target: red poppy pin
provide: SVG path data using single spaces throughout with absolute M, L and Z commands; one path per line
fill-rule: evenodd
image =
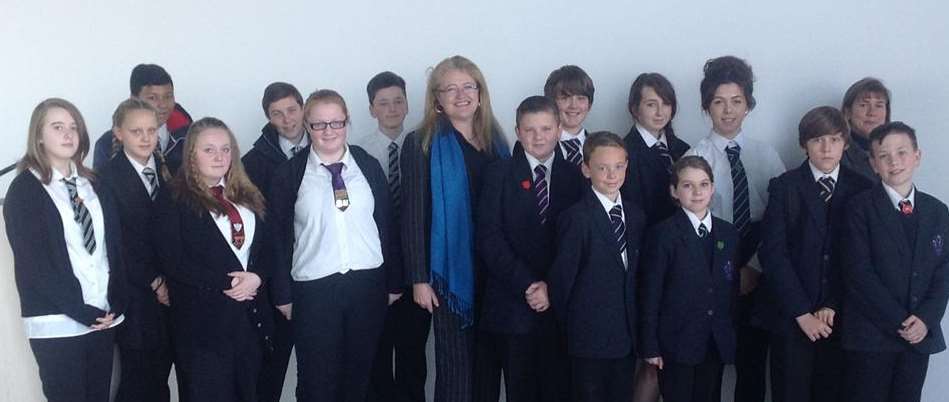
M 530 190 L 531 188 L 531 181 L 526 179 L 520 183 L 522 188 L 525 190 Z

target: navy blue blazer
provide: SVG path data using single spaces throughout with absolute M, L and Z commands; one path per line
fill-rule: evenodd
M 560 213 L 577 202 L 586 187 L 586 182 L 577 167 L 564 159 L 557 146 L 549 178 L 550 188 L 546 224 L 541 224 L 538 212 L 536 196 L 531 186 L 534 176 L 520 142 L 514 145 L 513 158 L 494 161 L 485 169 L 482 189 L 478 203 L 477 242 L 476 248 L 484 263 L 484 294 L 480 313 L 479 328 L 493 332 L 515 334 L 527 334 L 536 326 L 541 314 L 534 312 L 525 300 L 525 292 L 532 283 L 545 280 L 555 255 L 556 220 Z
M 186 349 L 197 347 L 228 352 L 235 332 L 247 321 L 256 327 L 261 343 L 268 344 L 272 330 L 272 308 L 266 307 L 267 284 L 270 279 L 271 267 L 260 263 L 265 238 L 267 234 L 267 222 L 255 215 L 256 223 L 253 238 L 246 242 L 243 247 L 250 247 L 250 255 L 246 272 L 253 272 L 261 278 L 262 283 L 254 300 L 239 302 L 225 295 L 223 291 L 231 288 L 232 279 L 227 273 L 243 271 L 241 264 L 230 248 L 229 240 L 222 236 L 209 211 L 196 211 L 184 202 L 176 199 L 171 184 L 160 189 L 152 222 L 152 242 L 161 263 L 161 271 L 168 281 L 171 303 L 171 318 L 176 336 L 176 348 Z
M 949 251 L 945 245 L 949 232 L 949 211 L 944 203 L 918 189 L 915 194 L 914 214 L 918 214 L 918 225 L 915 235 L 915 247 L 911 248 L 900 219 L 903 219 L 891 202 L 881 184 L 876 184 L 873 188 L 854 197 L 849 204 L 845 240 L 843 280 L 846 290 L 843 302 L 843 315 L 841 324 L 843 348 L 850 350 L 899 352 L 910 350 L 924 354 L 938 353 L 946 348 L 941 326 L 949 295 Z M 928 327 L 928 335 L 918 345 L 911 345 L 898 335 L 901 323 L 911 315 L 919 317 Z
M 665 360 L 688 365 L 697 365 L 706 359 L 711 338 L 724 364 L 735 362 L 737 306 L 740 270 L 736 261 L 739 244 L 738 232 L 733 225 L 717 217 L 713 217 L 710 243 L 707 239 L 700 239 L 685 212 L 680 209 L 673 216 L 653 227 L 646 242 L 641 270 L 642 346 L 641 355 L 647 358 L 661 356 Z
M 679 207 L 672 199 L 669 191 L 670 181 L 670 174 L 665 168 L 658 152 L 646 145 L 639 132 L 634 125 L 624 139 L 629 156 L 629 160 L 625 182 L 621 189 L 624 199 L 629 199 L 637 203 L 643 210 L 646 215 L 647 227 L 671 217 Z M 667 142 L 673 161 L 677 161 L 689 150 L 690 146 L 674 135 L 666 135 Z
M 636 354 L 637 339 L 637 278 L 640 248 L 645 224 L 645 216 L 639 207 L 630 200 L 623 200 L 627 242 L 626 255 L 629 267 L 624 267 L 611 227 L 610 218 L 592 190 L 588 188 L 579 202 L 562 213 L 558 222 L 557 254 L 549 275 L 548 283 L 553 310 L 566 329 L 569 355 L 577 357 L 588 358 L 621 358 Z
M 125 322 L 119 329 L 118 342 L 129 347 L 139 349 L 156 346 L 163 336 L 165 328 L 162 305 L 158 302 L 150 284 L 159 276 L 160 266 L 157 255 L 151 243 L 153 229 L 151 225 L 155 203 L 150 197 L 138 173 L 124 152 L 119 152 L 114 158 L 107 162 L 99 174 L 103 187 L 111 192 L 116 202 L 115 207 L 121 219 L 122 243 L 121 247 L 127 270 L 129 301 Z M 161 188 L 167 185 L 159 173 L 157 179 Z M 156 173 L 162 171 L 156 159 Z
M 268 199 L 272 233 L 270 238 L 272 254 L 269 259 L 273 265 L 274 277 L 272 301 L 276 305 L 283 305 L 291 303 L 291 274 L 294 239 L 293 222 L 297 197 L 311 151 L 298 153 L 286 163 L 279 166 L 272 177 L 270 192 Z M 391 212 L 391 199 L 387 178 L 378 161 L 359 146 L 349 145 L 348 149 L 360 170 L 366 178 L 374 198 L 374 206 L 373 217 L 379 233 L 384 262 L 381 268 L 385 269 L 387 286 L 390 293 L 401 293 L 403 288 L 401 255 L 399 248 L 393 246 L 397 240 L 394 236 L 394 216 Z
M 76 321 L 88 326 L 96 324 L 96 319 L 109 313 L 84 303 L 81 286 L 73 272 L 67 249 L 61 215 L 40 181 L 28 170 L 23 170 L 14 179 L 8 189 L 3 210 L 7 234 L 13 254 L 15 280 L 20 299 L 22 317 L 63 314 Z M 104 215 L 105 243 L 110 271 L 107 294 L 111 310 L 117 316 L 125 312 L 127 298 L 124 260 L 120 247 L 122 243 L 120 219 L 110 192 L 104 190 L 96 183 L 92 183 Z
M 765 328 L 785 336 L 801 332 L 794 318 L 827 307 L 840 314 L 840 300 L 842 296 L 840 263 L 843 246 L 842 232 L 845 221 L 847 204 L 854 195 L 870 188 L 873 183 L 844 165 L 840 167 L 833 196 L 828 206 L 819 196 L 820 188 L 812 173 L 809 162 L 805 160 L 799 167 L 771 180 L 769 187 L 769 201 L 762 223 L 762 244 L 758 254 L 764 269 L 761 284 L 763 291 L 756 306 L 761 312 L 755 316 Z

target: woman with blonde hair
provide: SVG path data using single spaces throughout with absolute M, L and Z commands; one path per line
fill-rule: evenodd
M 506 143 L 492 112 L 488 87 L 481 71 L 473 62 L 461 56 L 454 56 L 441 61 L 431 72 L 427 84 L 424 118 L 420 128 L 406 137 L 401 157 L 402 187 L 402 241 L 406 278 L 413 286 L 414 301 L 433 314 L 436 362 L 435 401 L 471 401 L 474 393 L 474 319 L 477 302 L 475 273 L 479 262 L 474 252 L 473 224 L 482 170 L 490 161 L 510 155 Z
M 264 198 L 244 173 L 236 139 L 227 126 L 218 119 L 207 117 L 195 122 L 189 130 L 185 144 L 183 163 L 167 188 L 159 191 L 153 223 L 155 239 L 152 243 L 157 251 L 162 272 L 167 279 L 171 304 L 171 318 L 175 341 L 177 369 L 183 371 L 186 384 L 185 394 L 192 401 L 250 402 L 256 400 L 256 386 L 262 354 L 268 345 L 272 322 L 262 283 L 269 278 L 269 267 L 257 263 L 262 253 L 266 231 L 263 225 Z
M 19 173 L 10 185 L 3 210 L 7 233 L 14 257 L 14 271 L 26 333 L 38 366 L 44 394 L 50 402 L 104 402 L 109 400 L 115 332 L 112 328 L 123 322 L 125 303 L 124 268 L 120 251 L 121 235 L 115 203 L 108 191 L 102 191 L 92 172 L 82 164 L 90 145 L 85 123 L 78 109 L 65 99 L 52 98 L 42 101 L 34 110 L 30 122 L 26 155 L 19 161 Z

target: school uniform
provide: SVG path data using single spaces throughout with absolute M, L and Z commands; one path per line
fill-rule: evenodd
M 247 402 L 256 400 L 256 385 L 263 353 L 270 348 L 270 335 L 272 331 L 271 310 L 266 304 L 270 267 L 261 260 L 267 228 L 261 217 L 246 207 L 232 202 L 233 213 L 239 215 L 240 222 L 227 214 L 218 214 L 178 199 L 173 184 L 160 189 L 152 222 L 154 236 L 152 242 L 161 263 L 161 272 L 167 281 L 171 303 L 171 319 L 175 342 L 176 370 L 181 370 L 186 380 L 186 394 L 191 401 Z M 227 274 L 240 271 L 251 272 L 260 277 L 261 283 L 253 300 L 239 302 L 224 294 L 231 286 L 232 278 Z M 238 241 L 242 230 L 243 242 Z
M 163 157 L 168 168 L 173 175 L 181 165 L 185 138 L 193 120 L 186 110 L 176 103 L 167 123 L 158 128 L 159 143 L 157 148 Z M 93 167 L 96 172 L 101 172 L 109 161 L 119 152 L 113 152 L 114 142 L 114 133 L 109 129 L 98 138 L 93 147 Z
M 682 157 L 689 149 L 689 145 L 674 135 L 664 133 L 657 139 L 644 128 L 637 124 L 630 129 L 624 140 L 629 157 L 625 182 L 621 189 L 624 198 L 634 201 L 643 209 L 647 219 L 647 228 L 672 216 L 678 209 L 669 192 L 671 169 L 672 165 Z
M 369 395 L 369 401 L 425 402 L 425 383 L 427 375 L 426 344 L 431 324 L 431 313 L 414 303 L 411 287 L 405 286 L 401 289 L 402 296 L 388 307 L 384 326 L 373 366 Z M 379 161 L 388 181 L 393 207 L 392 212 L 394 224 L 398 227 L 401 223 L 400 215 L 402 192 L 402 174 L 400 168 L 400 159 L 407 132 L 401 132 L 394 139 L 378 129 L 371 133 L 357 140 L 356 144 Z M 393 248 L 401 249 L 400 234 L 398 230 L 392 230 Z
M 323 162 L 314 150 L 300 153 L 278 168 L 271 184 L 270 200 L 274 231 L 272 235 L 276 275 L 274 300 L 277 305 L 293 303 L 292 319 L 298 369 L 297 401 L 365 401 L 367 393 L 372 363 L 383 324 L 389 290 L 396 290 L 402 285 L 398 254 L 391 246 L 391 217 L 388 185 L 378 162 L 358 146 L 347 146 L 341 162 L 331 164 Z M 340 201 L 338 184 L 345 184 L 348 204 Z
M 119 328 L 117 335 L 122 371 L 116 401 L 170 401 L 168 379 L 174 359 L 174 352 L 169 325 L 168 308 L 159 303 L 151 285 L 160 275 L 159 261 L 151 243 L 153 229 L 151 219 L 155 205 L 153 198 L 166 183 L 161 174 L 161 165 L 153 155 L 144 166 L 128 156 L 124 151 L 120 151 L 100 172 L 100 178 L 104 188 L 110 191 L 116 202 L 117 211 L 121 219 L 122 241 L 121 249 L 125 258 L 129 299 L 125 325 Z M 179 385 L 185 381 L 184 377 L 177 373 Z M 186 397 L 182 391 L 178 399 Z
M 930 355 L 946 349 L 941 325 L 949 296 L 949 253 L 944 244 L 949 233 L 949 210 L 941 201 L 914 188 L 906 199 L 912 207 L 900 205 L 904 198 L 886 185 L 881 183 L 853 198 L 848 205 L 848 211 L 843 262 L 843 281 L 845 288 L 841 321 L 842 343 L 846 356 L 846 389 L 851 401 L 871 402 L 878 401 L 905 402 L 919 401 Z M 929 333 L 919 344 L 911 345 L 898 334 L 903 321 L 913 314 L 926 324 Z
M 448 286 L 441 286 L 435 281 L 431 258 L 434 243 L 442 244 L 441 253 L 447 248 L 445 237 L 433 239 L 433 188 L 432 155 L 434 147 L 430 146 L 428 152 L 423 152 L 420 132 L 416 131 L 406 137 L 401 151 L 400 168 L 402 173 L 401 228 L 401 238 L 405 267 L 405 280 L 410 284 L 431 283 L 442 306 L 435 308 L 432 318 L 436 357 L 435 400 L 450 402 L 472 401 L 476 386 L 475 377 L 482 378 L 481 373 L 475 373 L 475 343 L 474 318 L 480 302 L 479 291 L 479 276 L 481 261 L 474 252 L 475 240 L 457 246 L 466 247 L 469 243 L 471 254 L 468 264 L 474 277 L 474 299 L 468 307 L 470 315 L 466 317 L 452 311 Z M 493 150 L 478 150 L 466 141 L 462 134 L 451 128 L 446 118 L 438 124 L 451 129 L 443 133 L 434 135 L 433 142 L 440 136 L 452 136 L 460 149 L 459 165 L 452 172 L 463 172 L 466 176 L 468 197 L 467 201 L 471 214 L 470 220 L 460 219 L 473 229 L 479 209 L 477 203 L 482 186 L 485 166 L 508 153 L 501 137 L 495 134 Z M 445 171 L 446 181 L 460 178 L 460 173 L 454 176 Z M 457 210 L 447 211 L 446 215 L 457 214 Z M 450 194 L 461 198 L 461 193 Z M 456 215 L 443 218 L 458 218 Z
M 109 397 L 114 345 L 114 328 L 123 322 L 126 303 L 124 262 L 120 247 L 122 239 L 114 201 L 109 193 L 86 178 L 76 176 L 76 167 L 72 166 L 72 174 L 67 178 L 54 168 L 49 184 L 41 184 L 38 173 L 26 169 L 18 174 L 9 187 L 3 212 L 9 241 L 13 252 L 15 277 L 26 334 L 37 362 L 44 395 L 51 402 L 107 401 Z M 108 313 L 115 314 L 112 326 L 104 331 L 89 328 Z
M 563 129 L 561 133 L 559 147 L 561 152 L 564 156 L 565 160 L 579 168 L 582 164 L 583 160 L 583 149 L 587 135 L 587 132 L 585 128 L 581 128 L 576 134 L 572 134 Z
M 477 250 L 484 263 L 484 296 L 478 324 L 480 337 L 490 344 L 489 353 L 477 357 L 486 360 L 493 371 L 486 380 L 491 382 L 480 389 L 486 393 L 480 400 L 498 401 L 500 376 L 503 371 L 507 400 L 512 402 L 525 401 L 552 401 L 569 399 L 569 377 L 566 357 L 560 345 L 563 340 L 550 310 L 540 313 L 533 311 L 526 301 L 526 291 L 534 282 L 545 281 L 556 253 L 556 222 L 560 214 L 579 200 L 586 188 L 586 181 L 575 166 L 566 161 L 558 150 L 545 161 L 541 161 L 526 153 L 519 142 L 514 147 L 512 158 L 494 161 L 484 171 L 484 185 L 478 205 Z
M 827 175 L 805 160 L 799 167 L 771 180 L 768 205 L 762 225 L 762 244 L 759 255 L 764 271 L 761 282 L 762 294 L 756 316 L 762 326 L 771 332 L 771 373 L 772 397 L 777 402 L 839 401 L 842 390 L 843 361 L 839 341 L 842 288 L 840 276 L 846 206 L 853 196 L 871 187 L 872 183 L 851 169 L 840 165 Z M 831 308 L 836 315 L 832 338 L 811 342 L 797 324 L 796 317 L 823 309 Z
M 549 275 L 549 285 L 553 311 L 566 328 L 568 352 L 571 358 L 572 382 L 575 401 L 611 401 L 628 400 L 632 398 L 637 339 L 637 278 L 639 263 L 639 248 L 646 220 L 641 210 L 633 202 L 619 198 L 614 202 L 592 189 L 587 190 L 579 202 L 561 214 L 558 223 L 557 255 Z
M 305 133 L 299 143 L 294 144 L 280 135 L 272 124 L 268 123 L 261 129 L 261 134 L 252 147 L 242 158 L 242 163 L 249 178 L 265 196 L 269 195 L 270 182 L 277 167 L 297 153 L 309 149 L 309 138 Z M 272 288 L 269 293 L 274 325 L 272 339 L 273 351 L 264 355 L 257 389 L 260 402 L 278 402 L 281 396 L 293 345 L 291 323 L 276 308 L 273 298 L 274 292 Z M 262 258 L 270 259 L 271 255 L 266 255 Z M 269 284 L 273 286 L 273 280 Z
M 717 402 L 721 400 L 721 385 L 723 366 L 735 362 L 737 303 L 740 273 L 735 262 L 739 245 L 738 233 L 730 223 L 712 216 L 710 210 L 701 219 L 690 211 L 681 209 L 671 217 L 654 227 L 649 234 L 643 260 L 641 296 L 642 320 L 642 358 L 662 357 L 664 366 L 658 373 L 663 400 L 670 402 Z
M 772 146 L 740 132 L 731 141 L 713 131 L 685 154 L 702 156 L 711 165 L 716 184 L 710 207 L 713 215 L 733 224 L 739 232 L 740 240 L 738 263 L 739 269 L 746 266 L 760 270 L 760 264 L 757 260 L 756 254 L 760 241 L 761 222 L 768 202 L 767 190 L 769 181 L 785 172 L 785 166 Z M 768 332 L 753 324 L 753 315 L 760 290 L 756 288 L 739 298 L 739 321 L 736 366 L 737 377 L 735 391 L 735 402 L 759 402 L 764 399 L 766 391 L 765 373 L 768 353 Z

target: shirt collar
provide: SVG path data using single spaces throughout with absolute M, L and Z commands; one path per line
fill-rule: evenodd
M 385 140 L 386 147 L 393 142 L 395 142 L 401 150 L 401 148 L 407 135 L 407 131 L 403 129 L 399 134 L 394 140 L 385 133 L 379 128 L 377 127 L 376 133 L 381 139 Z
M 700 219 L 696 214 L 685 208 L 682 208 L 689 220 L 693 227 L 693 228 L 697 235 L 699 234 L 699 225 L 703 223 L 710 234 L 712 230 L 712 215 L 710 209 L 706 209 L 705 217 Z
M 303 133 L 299 142 L 295 144 L 278 133 L 277 134 L 279 146 L 282 152 L 289 157 L 293 156 L 291 151 L 294 146 L 302 146 L 304 147 L 309 145 L 309 138 L 306 132 Z
M 838 163 L 836 167 L 829 173 L 824 173 L 817 168 L 814 164 L 809 161 L 808 160 L 808 164 L 815 181 L 819 181 L 822 177 L 829 176 L 836 182 L 838 178 L 840 167 L 840 163 Z
M 916 206 L 915 199 L 915 185 L 913 185 L 907 197 L 903 197 L 894 189 L 885 183 L 882 183 L 885 190 L 890 200 L 892 205 L 898 210 L 900 211 L 899 202 L 905 200 L 909 200 L 910 204 L 914 207 Z
M 639 133 L 644 142 L 645 142 L 646 146 L 650 148 L 654 146 L 656 142 L 661 142 L 668 146 L 668 145 L 664 131 L 660 131 L 658 139 L 648 130 L 640 125 L 641 124 L 636 123 L 635 127 Z
M 709 137 L 715 148 L 724 153 L 726 148 L 734 143 L 738 145 L 742 149 L 746 148 L 745 147 L 743 132 L 739 132 L 733 139 L 729 139 L 712 130 Z
M 83 177 L 78 175 L 78 171 L 77 167 L 74 162 L 70 162 L 70 173 L 68 176 L 64 176 L 59 170 L 54 168 L 50 165 L 51 175 L 51 183 L 60 181 L 63 179 L 76 179 L 77 185 L 81 184 L 84 179 Z
M 145 165 L 140 164 L 138 161 L 126 152 L 125 154 L 127 158 L 130 162 L 135 170 L 140 174 L 146 167 L 151 168 L 154 170 L 156 169 L 154 155 L 150 155 Z
M 569 133 L 565 130 L 562 130 L 560 137 L 560 141 L 570 140 L 575 138 L 579 140 L 581 144 L 585 142 L 586 132 L 585 128 L 581 128 L 581 130 L 575 135 Z
M 611 201 L 606 195 L 602 194 L 593 188 L 594 193 L 607 213 L 614 207 L 618 205 L 622 207 L 622 196 L 618 194 L 615 202 Z
M 338 162 L 342 162 L 344 171 L 348 169 L 351 164 L 354 163 L 351 154 L 348 144 L 344 147 L 344 153 L 342 157 Z M 323 161 L 313 147 L 310 147 L 309 161 L 313 163 L 318 167 L 322 165 L 329 165 L 335 162 L 328 163 Z
M 549 177 L 552 170 L 554 156 L 553 154 L 544 161 L 540 161 L 540 160 L 534 157 L 525 151 L 524 153 L 527 160 L 529 164 L 532 174 L 538 165 L 542 165 L 546 167 L 547 171 L 547 177 Z

